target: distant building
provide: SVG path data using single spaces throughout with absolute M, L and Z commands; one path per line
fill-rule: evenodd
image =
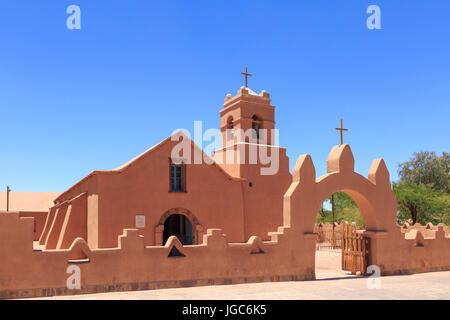
M 60 192 L 21 192 L 11 191 L 9 194 L 9 212 L 19 212 L 20 217 L 35 217 L 34 228 L 34 240 L 39 240 L 40 236 L 42 233 L 46 221 L 49 208 L 53 206 L 53 200 L 61 194 Z M 0 191 L 0 214 L 7 210 L 7 191 Z

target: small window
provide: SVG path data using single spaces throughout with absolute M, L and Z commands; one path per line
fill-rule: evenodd
M 183 164 L 170 164 L 170 191 L 173 192 L 184 192 L 185 190 L 185 165 Z

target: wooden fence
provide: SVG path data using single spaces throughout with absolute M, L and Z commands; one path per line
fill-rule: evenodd
M 341 248 L 341 239 L 342 231 L 340 226 L 336 222 L 334 225 L 330 223 L 320 223 L 316 224 L 314 232 L 317 234 L 316 250 L 325 250 L 323 251 L 339 249 Z

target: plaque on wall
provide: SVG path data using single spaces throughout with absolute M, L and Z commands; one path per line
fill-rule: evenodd
M 136 215 L 135 218 L 135 227 L 138 228 L 144 228 L 145 226 L 145 215 Z

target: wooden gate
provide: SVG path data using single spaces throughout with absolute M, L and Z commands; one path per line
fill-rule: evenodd
M 369 261 L 369 255 L 370 245 L 369 238 L 365 237 L 361 230 L 356 230 L 356 228 L 342 221 L 342 238 L 341 242 L 342 252 L 342 269 L 346 271 L 351 271 L 352 274 L 356 274 L 360 272 L 361 275 L 365 275 Z

